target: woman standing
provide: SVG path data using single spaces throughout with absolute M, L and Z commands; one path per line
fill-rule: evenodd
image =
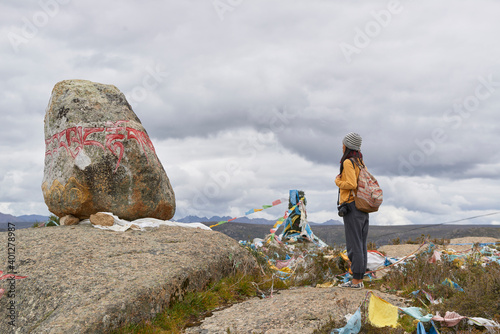
M 341 287 L 353 288 L 358 289 L 364 288 L 363 279 L 367 265 L 367 240 L 369 225 L 369 214 L 361 211 L 356 208 L 354 201 L 354 196 L 357 192 L 357 182 L 360 171 L 360 166 L 364 166 L 363 157 L 360 151 L 362 140 L 361 136 L 356 133 L 348 133 L 343 140 L 343 155 L 340 164 L 340 174 L 336 177 L 335 182 L 339 189 L 339 213 L 343 218 L 346 240 L 347 255 L 351 263 L 351 269 L 353 276 L 353 280 L 339 285 Z

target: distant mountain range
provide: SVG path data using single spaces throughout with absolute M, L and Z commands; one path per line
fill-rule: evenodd
M 49 218 L 48 216 L 38 215 L 30 215 L 12 216 L 14 215 L 0 213 L 0 223 L 9 223 L 7 222 L 16 223 L 27 223 L 44 222 L 48 220 Z
M 227 221 L 234 217 L 226 216 L 214 216 L 210 218 L 194 216 L 190 215 L 180 219 L 174 219 L 175 221 L 180 222 L 186 223 L 203 222 L 214 222 Z M 276 222 L 276 220 L 269 220 L 261 218 L 254 218 L 243 217 L 235 219 L 234 222 L 241 223 L 257 224 L 270 225 L 274 225 Z M 334 220 L 333 219 L 322 223 L 308 222 L 312 225 L 343 225 L 341 221 Z
M 396 240 L 399 242 L 404 243 L 409 240 L 416 241 L 424 235 L 429 236 L 431 240 L 449 239 L 476 236 L 477 237 L 489 237 L 500 238 L 500 228 L 496 226 L 468 225 L 415 225 L 379 226 L 375 225 L 369 227 L 368 242 L 372 242 L 378 246 L 391 244 Z M 255 238 L 263 238 L 270 233 L 270 226 L 265 226 L 261 224 L 235 223 L 231 223 L 215 226 L 213 230 L 224 234 L 238 241 L 241 240 L 251 241 Z M 326 243 L 331 246 L 339 246 L 344 247 L 345 243 L 345 234 L 344 227 L 340 225 L 311 224 L 311 228 L 315 235 Z M 283 233 L 282 227 L 277 234 Z
M 44 222 L 48 221 L 48 216 L 36 215 L 30 215 L 12 216 L 14 215 L 0 213 L 0 232 L 6 231 L 9 226 L 8 222 L 9 223 L 13 223 L 16 229 L 28 228 L 33 226 L 34 223 L 39 222 Z
M 50 217 L 41 215 L 30 215 L 12 216 L 14 215 L 0 213 L 0 230 L 4 230 L 7 223 L 16 223 L 16 228 L 21 228 L 30 227 L 37 222 L 47 222 Z M 173 219 L 176 221 L 186 223 L 202 222 L 203 223 L 214 223 L 222 221 L 227 221 L 234 217 L 226 216 L 214 216 L 209 218 L 190 215 L 180 219 Z M 269 220 L 261 218 L 255 218 L 242 217 L 233 221 L 236 223 L 240 223 L 262 225 L 273 226 L 276 222 L 276 220 Z M 311 226 L 318 225 L 342 225 L 341 221 L 334 220 L 330 220 L 320 224 L 309 222 Z

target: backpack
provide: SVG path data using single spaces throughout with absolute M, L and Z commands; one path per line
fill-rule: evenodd
M 378 211 L 379 206 L 382 204 L 383 198 L 383 193 L 375 177 L 370 173 L 368 171 L 365 166 L 361 166 L 356 160 L 356 163 L 360 169 L 357 185 L 357 193 L 355 196 L 355 204 L 357 209 L 363 212 L 369 213 Z M 354 159 L 350 160 L 354 163 Z

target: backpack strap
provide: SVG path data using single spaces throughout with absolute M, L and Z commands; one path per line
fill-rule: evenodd
M 367 167 L 363 164 L 359 164 L 357 160 L 355 162 L 353 158 L 348 159 L 351 160 L 352 164 L 353 162 L 353 168 L 355 163 L 360 169 Z
M 354 158 L 353 158 L 348 159 L 352 162 L 353 166 L 354 170 L 355 169 L 355 165 L 357 165 L 360 169 L 360 170 L 366 166 L 362 165 L 364 166 L 361 166 L 356 159 L 356 162 Z M 350 194 L 349 195 L 349 199 L 352 192 L 353 197 L 356 198 L 356 193 L 355 195 L 354 190 L 351 190 Z M 358 177 L 359 179 L 359 176 Z
M 339 188 L 338 195 L 337 205 L 340 205 L 340 190 Z M 355 197 L 355 193 L 354 195 L 353 190 L 351 190 L 349 194 L 348 200 L 347 200 L 348 202 L 352 193 L 353 197 L 354 199 Z
M 338 196 L 337 205 L 341 204 L 340 203 L 340 188 L 338 192 Z M 354 190 L 351 190 L 348 197 L 348 201 L 349 201 L 351 194 L 352 194 L 355 199 L 355 195 L 353 191 Z M 352 158 L 349 159 L 353 165 L 354 170 L 355 168 L 355 164 Z

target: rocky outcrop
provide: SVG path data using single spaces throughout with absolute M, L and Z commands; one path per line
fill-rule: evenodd
M 45 166 L 42 186 L 45 202 L 51 212 L 60 217 L 71 215 L 83 220 L 98 212 L 111 212 L 123 219 L 132 220 L 147 217 L 168 220 L 172 218 L 175 212 L 175 196 L 167 175 L 157 156 L 153 145 L 146 131 L 124 96 L 116 87 L 82 80 L 68 80 L 57 83 L 54 87 L 45 117 Z
M 213 312 L 212 316 L 203 320 L 199 326 L 188 328 L 183 332 L 187 334 L 213 334 L 228 333 L 249 334 L 258 333 L 301 334 L 330 333 L 331 329 L 327 331 L 322 327 L 328 327 L 334 321 L 338 324 L 346 324 L 345 315 L 354 313 L 367 296 L 367 289 L 349 289 L 337 287 L 329 288 L 300 287 L 287 290 L 281 290 L 270 298 L 253 298 L 227 308 Z M 399 307 L 404 307 L 408 306 L 404 298 L 381 292 L 375 291 L 376 295 L 382 298 L 390 303 Z
M 188 292 L 205 288 L 207 284 L 228 275 L 237 267 L 243 269 L 256 267 L 255 259 L 234 240 L 218 232 L 183 227 L 160 227 L 149 232 L 131 231 L 116 233 L 81 224 L 74 226 L 23 229 L 16 231 L 16 260 L 18 275 L 29 277 L 15 281 L 15 302 L 17 314 L 14 328 L 8 325 L 6 316 L 0 317 L 0 333 L 10 333 L 13 328 L 15 333 L 105 333 L 126 323 L 150 319 Z M 0 300 L 0 309 L 4 315 L 11 299 L 4 295 Z M 0 263 L 7 263 L 7 252 L 0 252 Z M 6 236 L 6 232 L 1 232 L 0 236 Z

